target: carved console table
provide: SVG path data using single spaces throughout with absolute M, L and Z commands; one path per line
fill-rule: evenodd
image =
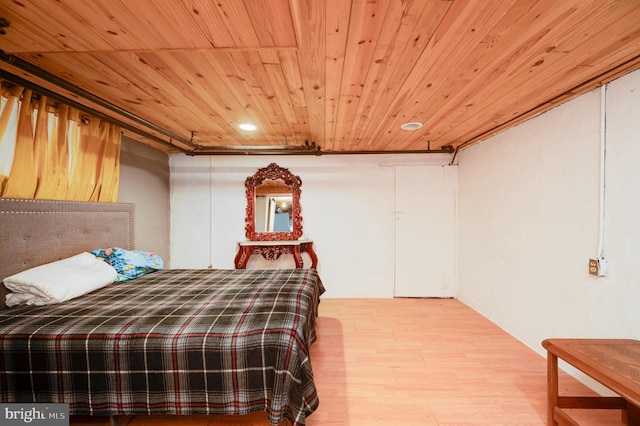
M 244 241 L 238 243 L 239 249 L 235 257 L 235 265 L 236 269 L 245 269 L 250 256 L 254 254 L 261 254 L 266 260 L 276 260 L 283 254 L 292 254 L 295 262 L 296 268 L 303 268 L 303 262 L 301 253 L 307 252 L 312 260 L 311 268 L 317 268 L 317 257 L 313 249 L 313 242 L 309 240 L 292 240 L 290 241 Z

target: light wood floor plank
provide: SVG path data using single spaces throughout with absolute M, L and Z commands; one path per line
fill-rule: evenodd
M 320 399 L 320 408 L 307 419 L 307 426 L 374 426 L 378 425 L 429 426 L 499 425 L 540 426 L 546 423 L 546 360 L 461 302 L 449 299 L 322 299 L 317 325 L 318 341 L 311 347 L 311 357 Z M 168 426 L 267 425 L 266 417 L 262 412 L 246 416 L 120 416 L 120 426 Z M 574 410 L 572 414 L 581 425 L 592 426 L 621 425 L 620 411 Z M 590 390 L 566 374 L 560 374 L 561 394 L 593 395 Z M 72 417 L 73 426 L 108 425 L 106 418 Z

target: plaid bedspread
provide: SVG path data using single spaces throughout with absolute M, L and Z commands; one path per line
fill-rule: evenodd
M 65 303 L 42 307 L 17 307 L 0 312 L 0 396 L 3 403 L 23 402 L 69 403 L 71 414 L 113 415 L 168 414 L 242 414 L 263 410 L 267 412 L 271 423 L 276 424 L 285 418 L 300 426 L 319 404 L 309 356 L 309 347 L 315 340 L 315 321 L 320 295 L 325 291 L 316 271 L 312 269 L 289 270 L 163 270 L 127 282 L 117 283 Z

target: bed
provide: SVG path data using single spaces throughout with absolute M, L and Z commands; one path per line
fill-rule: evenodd
M 320 297 L 324 289 L 315 269 L 261 270 L 202 270 L 164 269 L 128 281 L 118 282 L 65 302 L 44 306 L 18 306 L 0 311 L 0 401 L 4 403 L 23 402 L 68 403 L 70 415 L 214 414 L 245 414 L 256 411 L 266 411 L 270 423 L 278 424 L 285 419 L 295 425 L 304 425 L 307 417 L 317 408 L 319 401 L 313 378 L 309 347 L 315 340 L 315 322 Z M 133 248 L 133 205 L 118 204 L 58 202 L 0 199 L 0 277 L 5 277 L 20 270 L 85 251 L 117 245 Z

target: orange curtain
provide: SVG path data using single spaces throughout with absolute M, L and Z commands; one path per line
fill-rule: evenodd
M 32 124 L 33 108 L 31 101 L 32 94 L 31 90 L 25 90 L 19 111 L 14 159 L 10 174 L 3 191 L 3 197 L 24 198 L 34 198 L 37 185 L 37 172 L 34 153 L 34 136 Z
M 72 148 L 72 172 L 68 196 L 70 200 L 89 201 L 96 184 L 96 164 L 100 147 L 97 133 L 98 125 L 97 121 L 93 121 L 87 125 L 79 125 L 77 129 L 73 129 L 76 136 L 73 141 Z
M 43 199 L 57 199 L 62 200 L 67 199 L 68 186 L 69 182 L 68 175 L 69 152 L 68 134 L 67 130 L 68 126 L 68 114 L 69 108 L 65 105 L 59 105 L 57 109 L 57 116 L 49 112 L 49 135 L 46 156 L 46 160 L 39 166 L 42 173 L 40 182 L 36 194 L 36 198 Z
M 0 114 L 0 140 L 2 144 L 14 143 L 14 157 L 8 177 L 3 177 L 0 168 L 0 192 L 3 197 L 53 199 L 84 201 L 116 202 L 118 197 L 119 175 L 119 159 L 121 140 L 121 133 L 119 127 L 92 117 L 83 117 L 79 111 L 64 105 L 54 107 L 46 97 L 40 96 L 36 105 L 32 101 L 32 91 L 24 90 L 18 113 L 16 137 L 11 141 L 5 129 L 9 128 L 4 122 L 11 123 L 11 112 L 22 91 L 20 87 L 20 92 L 16 90 L 6 95 L 7 100 Z
M 119 170 L 120 156 L 121 132 L 119 127 L 109 123 L 101 122 L 101 134 L 104 139 L 103 150 L 100 156 L 99 175 L 98 184 L 99 192 L 95 197 L 95 201 L 102 201 L 117 200 L 119 192 Z
M 57 119 L 54 114 L 50 113 L 47 106 L 47 98 L 42 95 L 38 107 L 38 111 L 35 128 L 34 143 L 35 160 L 37 171 L 37 186 L 35 198 L 46 199 L 51 199 L 53 194 L 55 194 L 56 178 L 56 172 L 55 167 L 57 163 L 57 153 L 50 137 L 55 129 L 55 123 Z
M 2 110 L 0 113 L 0 195 L 3 192 L 13 161 L 15 149 L 15 142 L 16 138 L 15 129 L 15 124 L 17 123 L 18 103 L 18 99 L 21 95 L 24 88 L 17 86 L 9 90 L 3 91 L 2 96 Z

